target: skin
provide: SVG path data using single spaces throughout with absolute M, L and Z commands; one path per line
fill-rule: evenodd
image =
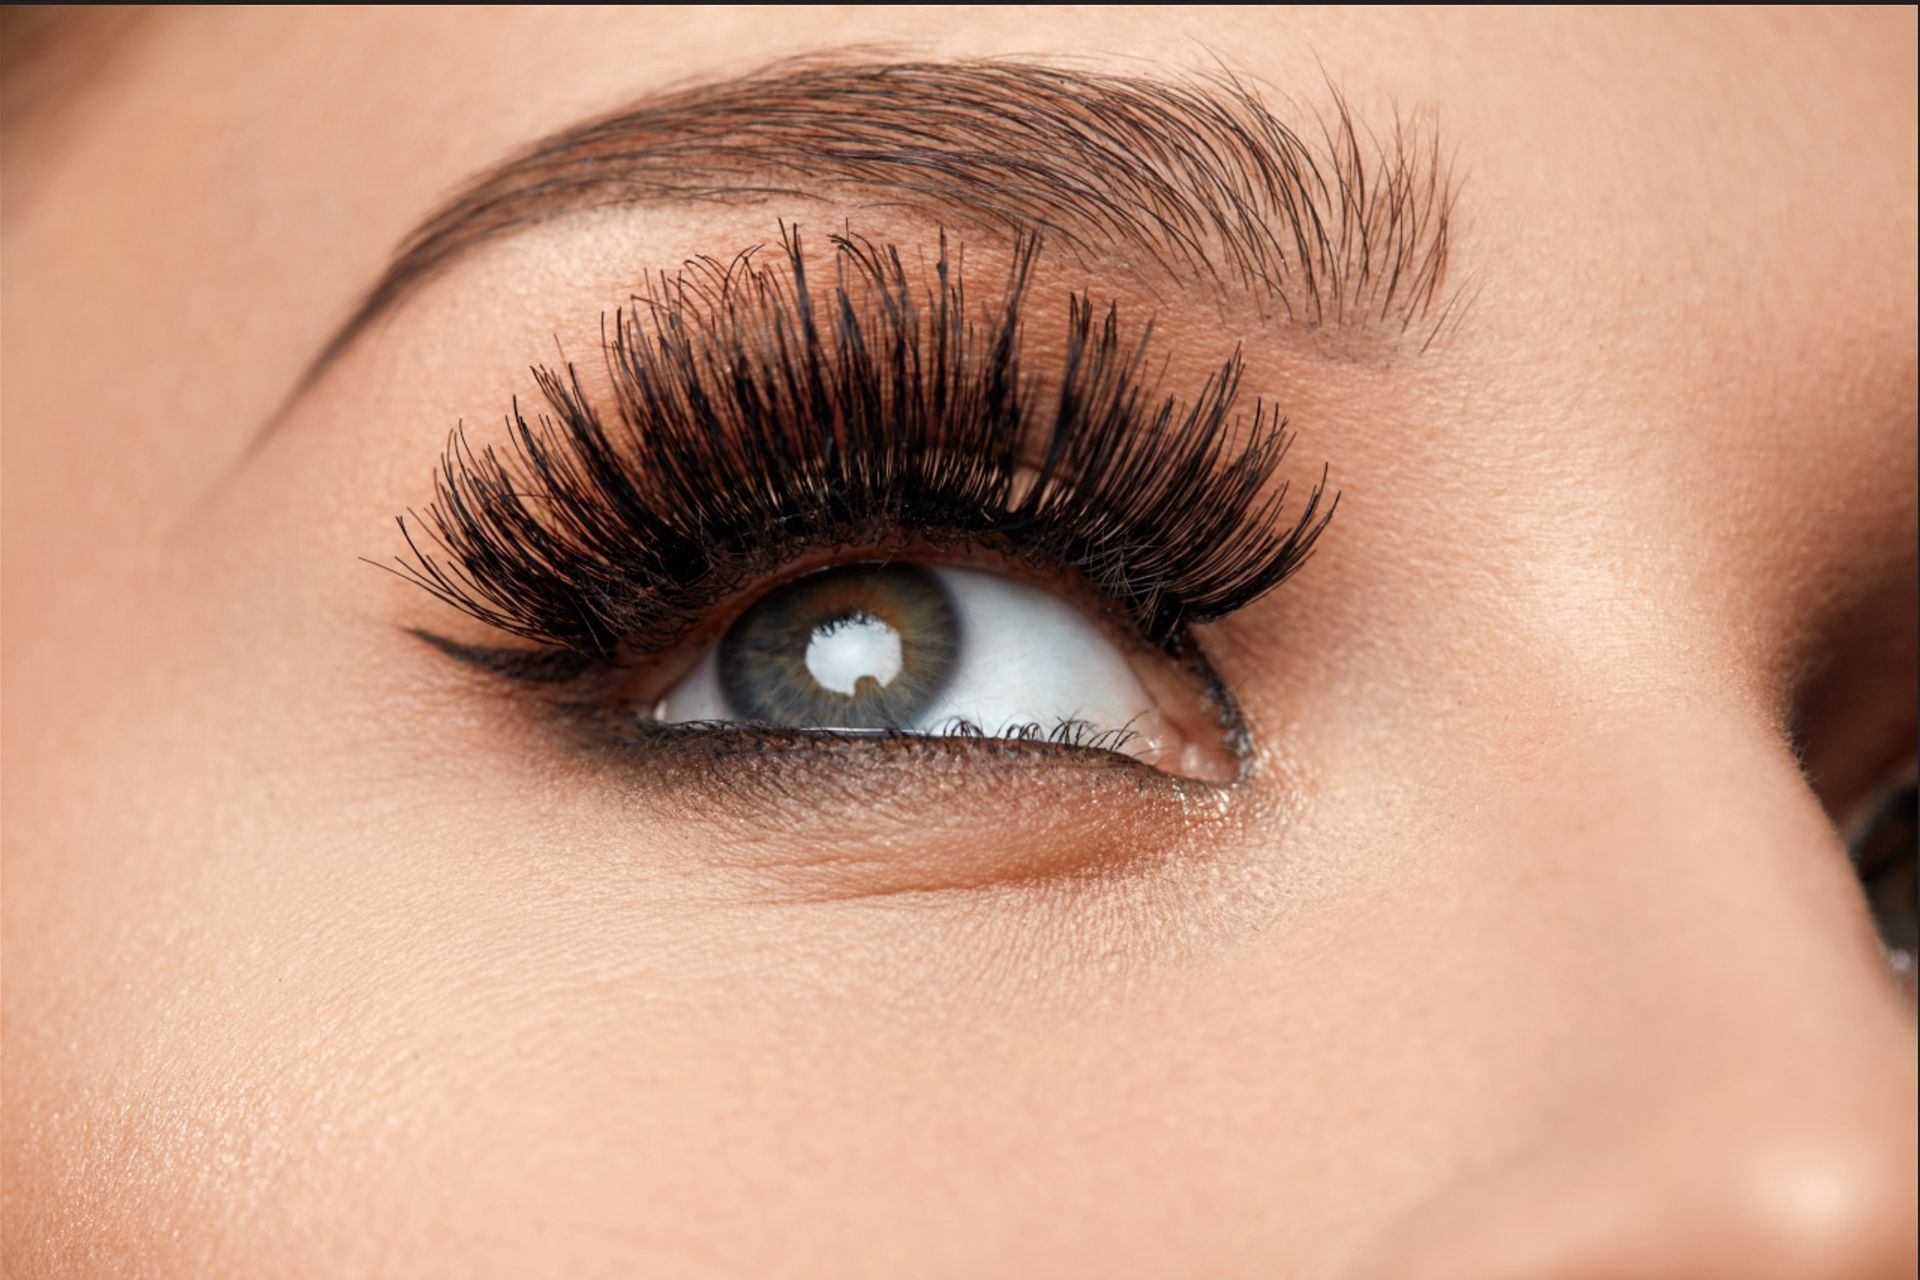
M 1024 1275 L 1892 1280 L 1915 1272 L 1916 1052 L 1911 998 L 1890 981 L 1835 827 L 1913 750 L 1916 588 L 1914 12 L 732 11 L 192 12 L 144 17 L 49 102 L 9 121 L 5 218 L 5 1249 L 10 1276 Z M 1163 316 L 1176 374 L 1246 342 L 1251 382 L 1278 399 L 1344 493 L 1337 522 L 1303 574 L 1203 638 L 1247 712 L 1258 752 L 1252 779 L 1215 804 L 1145 798 L 1120 772 L 1068 762 L 906 757 L 659 777 L 573 749 L 537 707 L 451 664 L 400 629 L 460 619 L 358 559 L 392 554 L 394 514 L 431 499 L 431 466 L 452 423 L 492 424 L 558 335 L 576 351 L 643 273 L 766 238 L 783 215 L 925 240 L 926 228 L 850 206 L 631 211 L 549 224 L 464 260 L 368 333 L 260 445 L 255 436 L 411 224 L 465 177 L 532 139 L 669 83 L 745 72 L 777 56 L 856 43 L 932 57 L 1018 53 L 1157 74 L 1228 64 L 1281 90 L 1335 81 L 1373 121 L 1397 103 L 1434 112 L 1465 176 L 1455 278 L 1477 288 L 1468 322 L 1427 355 L 1340 359 L 1229 307 Z M 1062 265 L 1053 281 L 1153 307 L 1141 285 Z

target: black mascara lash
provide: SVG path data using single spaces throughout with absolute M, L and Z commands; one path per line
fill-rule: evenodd
M 434 502 L 399 521 L 408 548 L 396 571 L 468 615 L 519 638 L 591 661 L 667 650 L 716 605 L 813 550 L 869 550 L 910 540 L 939 549 L 974 548 L 1080 575 L 1156 645 L 1174 649 L 1184 628 L 1232 613 L 1276 586 L 1301 566 L 1334 510 L 1321 477 L 1291 520 L 1282 513 L 1288 487 L 1272 483 L 1289 441 L 1285 422 L 1259 401 L 1240 411 L 1242 361 L 1236 350 L 1186 402 L 1160 392 L 1146 360 L 1150 325 L 1128 340 L 1115 310 L 1070 297 L 1064 360 L 1056 378 L 1039 379 L 1021 365 L 1022 318 L 1039 244 L 1018 241 L 1005 293 L 993 308 L 970 314 L 959 267 L 943 235 L 930 284 L 917 291 L 896 249 L 850 235 L 832 237 L 832 286 L 816 290 L 798 229 L 785 229 L 778 261 L 702 259 L 659 279 L 602 327 L 612 403 L 595 404 L 572 365 L 533 370 L 547 408 L 529 418 L 515 400 L 506 448 L 474 447 L 457 428 L 439 464 Z

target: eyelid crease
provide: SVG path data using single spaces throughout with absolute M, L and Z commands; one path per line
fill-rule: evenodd
M 1236 350 L 1185 404 L 1159 392 L 1145 365 L 1150 325 L 1126 341 L 1116 311 L 1071 296 L 1064 370 L 1049 391 L 1021 363 L 1021 316 L 1039 244 L 1020 242 L 1002 299 L 973 316 L 945 236 L 924 296 L 910 284 L 898 250 L 849 235 L 833 236 L 833 284 L 816 292 L 798 229 L 784 228 L 781 261 L 761 267 L 751 249 L 728 262 L 705 258 L 660 279 L 615 316 L 602 346 L 612 387 L 611 423 L 587 394 L 575 368 L 534 370 L 550 412 L 529 420 L 515 400 L 507 449 L 475 448 L 457 428 L 440 462 L 433 504 L 398 521 L 408 548 L 389 568 L 476 619 L 537 644 L 597 657 L 667 647 L 702 610 L 809 548 L 852 549 L 911 534 L 936 546 L 973 546 L 1078 571 L 1156 644 L 1250 603 L 1300 567 L 1334 510 L 1320 478 L 1291 524 L 1281 519 L 1289 486 L 1272 483 L 1291 436 L 1264 403 L 1236 415 L 1242 364 Z

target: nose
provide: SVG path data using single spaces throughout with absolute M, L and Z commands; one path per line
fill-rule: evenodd
M 1679 1110 L 1655 1106 L 1613 1124 L 1576 1121 L 1492 1171 L 1469 1177 L 1417 1210 L 1354 1274 L 1373 1280 L 1908 1280 L 1916 1274 L 1914 1073 L 1910 1054 L 1905 1073 L 1888 1073 L 1874 1094 L 1813 1104 L 1807 1096 L 1756 1097 L 1735 1089 Z
M 1537 1048 L 1540 1076 L 1554 1081 L 1536 1118 L 1516 1125 L 1500 1150 L 1429 1191 L 1368 1246 L 1342 1280 L 1911 1280 L 1920 1269 L 1916 1201 L 1920 1194 L 1920 1068 L 1911 1003 L 1878 960 L 1841 848 L 1787 761 L 1751 761 L 1730 771 L 1727 789 L 1708 784 L 1687 757 L 1725 762 L 1739 752 L 1733 745 L 1632 766 L 1633 805 L 1613 796 L 1614 811 L 1634 810 L 1634 840 L 1596 816 L 1576 856 L 1642 886 L 1647 908 L 1581 957 L 1586 1003 L 1566 1012 L 1565 1023 L 1604 1027 Z

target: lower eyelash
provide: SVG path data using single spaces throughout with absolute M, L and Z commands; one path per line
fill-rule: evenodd
M 809 549 L 875 548 L 909 537 L 938 548 L 978 547 L 1084 577 L 1155 645 L 1170 646 L 1184 626 L 1229 614 L 1276 586 L 1303 563 L 1335 506 L 1317 483 L 1295 518 L 1282 518 L 1287 486 L 1272 484 L 1289 439 L 1283 422 L 1258 403 L 1237 414 L 1242 363 L 1236 351 L 1185 405 L 1159 393 L 1146 371 L 1147 329 L 1124 341 L 1116 312 L 1070 298 L 1065 372 L 1048 392 L 1020 366 L 1021 317 L 1038 243 L 1020 242 L 1005 297 L 975 321 L 944 238 L 924 299 L 910 285 L 898 251 L 848 235 L 833 238 L 834 282 L 824 306 L 816 300 L 798 230 L 785 231 L 781 262 L 761 267 L 751 251 L 728 263 L 700 260 L 618 313 L 603 349 L 613 387 L 611 423 L 585 393 L 573 367 L 535 370 L 550 414 L 509 416 L 510 447 L 476 449 L 456 430 L 442 459 L 432 505 L 399 521 L 408 548 L 394 570 L 476 619 L 546 647 L 594 659 L 666 651 L 715 606 Z
M 835 760 L 877 762 L 893 756 L 903 763 L 937 760 L 991 760 L 1027 764 L 1042 758 L 1081 766 L 1097 760 L 1189 786 L 1218 786 L 1163 772 L 1125 753 L 1126 733 L 1080 724 L 1009 726 L 1010 733 L 965 732 L 932 734 L 897 730 L 857 731 L 783 728 L 728 722 L 685 722 L 669 724 L 632 720 L 610 735 L 596 735 L 598 749 L 633 749 L 643 752 L 652 777 L 664 777 L 676 762 L 686 765 L 736 764 L 744 760 L 779 762 L 798 761 L 815 767 Z
M 1043 742 L 1049 745 L 1126 753 L 1126 748 L 1141 736 L 1129 727 L 1103 728 L 1088 721 L 1077 719 L 1062 719 L 1049 727 L 1037 721 L 1002 726 L 992 732 L 975 722 L 957 721 L 941 727 L 948 736 L 991 738 L 1019 742 Z
M 1129 727 L 1105 728 L 1081 719 L 1062 719 L 1049 726 L 1037 721 L 1004 725 L 992 731 L 977 723 L 957 718 L 942 724 L 937 732 L 908 730 L 795 729 L 765 727 L 750 723 L 722 721 L 643 722 L 651 729 L 669 733 L 690 732 L 698 734 L 734 733 L 769 739 L 818 741 L 823 739 L 844 740 L 855 743 L 940 738 L 1068 747 L 1122 754 L 1140 735 Z

